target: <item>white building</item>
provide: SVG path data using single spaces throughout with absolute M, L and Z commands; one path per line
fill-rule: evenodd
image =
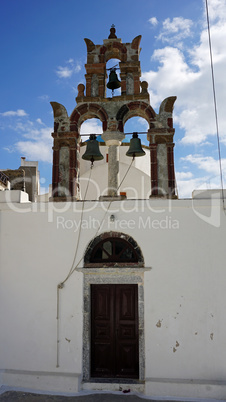
M 53 194 L 50 202 L 29 202 L 26 194 L 17 190 L 0 192 L 0 291 L 1 321 L 0 342 L 1 358 L 0 376 L 1 384 L 38 390 L 73 393 L 83 390 L 108 390 L 131 389 L 152 397 L 226 399 L 226 323 L 224 318 L 226 301 L 225 282 L 225 247 L 226 217 L 221 191 L 194 192 L 191 200 L 181 200 L 176 198 L 171 154 L 173 131 L 171 123 L 172 109 L 172 97 L 162 103 L 159 115 L 152 115 L 149 135 L 153 141 L 145 152 L 150 158 L 151 172 L 147 169 L 146 157 L 135 159 L 135 165 L 129 169 L 124 154 L 128 147 L 120 145 L 123 135 L 122 126 L 129 115 L 123 115 L 120 102 L 127 104 L 126 114 L 133 115 L 131 103 L 141 111 L 143 103 L 148 103 L 146 92 L 136 93 L 136 70 L 129 58 L 121 60 L 121 82 L 128 83 L 129 93 L 103 101 L 103 97 L 96 94 L 97 77 L 92 78 L 91 66 L 87 65 L 87 88 L 93 96 L 81 94 L 84 89 L 80 87 L 79 104 L 70 118 L 62 105 L 53 103 L 55 121 L 54 146 Z M 108 147 L 101 146 L 100 150 L 104 157 L 103 161 L 95 161 L 90 177 L 90 162 L 84 161 L 79 155 L 79 129 L 84 120 L 96 115 L 102 120 L 104 128 L 102 137 Z M 111 28 L 111 35 L 104 43 L 106 58 L 115 57 L 114 48 L 119 60 L 125 49 Z M 105 119 L 103 109 L 94 106 L 106 102 L 108 111 L 115 108 L 117 119 Z M 130 48 L 128 43 L 127 56 L 138 52 L 139 40 L 135 38 Z M 92 64 L 92 52 L 99 48 L 87 39 L 88 61 Z M 131 95 L 131 76 L 127 77 L 126 68 L 135 72 L 134 93 Z M 146 192 L 142 195 L 141 182 Z M 121 124 L 115 128 L 116 120 Z M 166 120 L 171 127 L 164 126 Z

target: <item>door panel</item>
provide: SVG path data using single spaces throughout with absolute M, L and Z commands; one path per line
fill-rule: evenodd
M 92 316 L 91 321 L 91 375 L 95 377 L 108 377 L 112 375 L 112 363 L 114 350 L 112 349 L 113 335 L 113 329 L 112 325 L 113 315 L 113 310 L 112 306 L 113 300 L 113 289 L 108 285 L 91 285 L 91 299 L 92 303 L 91 316 Z
M 91 298 L 92 302 L 91 313 L 91 377 L 128 378 L 139 378 L 139 350 L 138 327 L 138 298 L 137 285 L 91 285 Z
M 116 364 L 117 362 L 116 371 L 118 377 L 134 377 L 138 376 L 138 314 L 137 291 L 137 285 L 116 285 L 116 331 L 117 335 L 116 352 Z

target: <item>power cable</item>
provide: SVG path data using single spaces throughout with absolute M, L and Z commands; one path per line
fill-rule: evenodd
M 93 165 L 91 163 L 91 166 L 89 178 L 86 189 L 83 202 L 82 203 L 82 209 L 79 230 L 78 238 L 74 255 L 73 261 L 69 272 L 65 279 L 60 283 L 57 286 L 57 312 L 56 316 L 57 322 L 57 338 L 56 365 L 57 369 L 59 366 L 59 345 L 60 341 L 59 336 L 59 322 L 60 310 L 59 312 L 60 306 L 60 290 L 63 289 L 65 283 L 70 277 L 77 268 L 81 262 L 83 258 L 83 255 L 80 259 L 76 265 L 74 267 L 74 264 L 76 260 L 78 250 L 78 246 L 80 241 L 82 224 L 82 220 L 84 211 L 84 204 L 86 200 L 86 197 L 91 176 L 91 173 Z M 96 237 L 103 223 L 107 213 L 112 203 L 112 201 L 110 201 L 100 224 L 94 236 L 95 237 Z M 117 189 L 117 191 L 118 191 L 130 170 L 132 166 L 133 160 L 134 162 L 134 156 L 124 176 Z
M 221 184 L 222 196 L 223 208 L 225 211 L 224 196 L 223 173 L 222 167 L 221 152 L 220 144 L 219 131 L 218 116 L 217 107 L 216 92 L 215 85 L 214 70 L 213 63 L 212 46 L 211 39 L 210 24 L 209 17 L 208 4 L 208 0 L 205 0 L 206 4 L 206 14 L 207 18 L 208 36 L 209 43 L 210 59 L 211 65 L 212 85 L 213 89 L 214 109 L 215 113 L 216 129 L 217 134 L 218 150 L 219 163 L 220 171 L 220 176 Z
M 84 205 L 86 198 L 90 181 L 91 177 L 92 167 L 93 169 L 93 164 L 91 164 L 90 172 L 86 189 L 82 203 L 82 208 L 80 222 L 78 236 L 77 242 L 72 264 L 69 272 L 65 279 L 60 283 L 57 286 L 57 312 L 56 316 L 57 322 L 57 349 L 56 356 L 57 354 L 56 361 L 56 366 L 58 369 L 59 365 L 59 341 L 60 343 L 59 336 L 59 318 L 60 298 L 60 289 L 63 289 L 65 281 L 66 282 L 67 281 L 74 271 L 73 267 L 77 256 L 78 248 L 80 242 L 82 223 L 84 211 Z

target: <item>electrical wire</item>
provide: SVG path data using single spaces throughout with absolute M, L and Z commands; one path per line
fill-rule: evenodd
M 84 204 L 86 197 L 91 176 L 92 166 L 91 166 L 89 179 L 87 185 L 83 202 L 82 203 L 82 207 L 80 223 L 79 228 L 78 238 L 74 255 L 73 261 L 69 272 L 65 279 L 57 286 L 57 313 L 56 317 L 57 321 L 57 360 L 56 367 L 59 367 L 59 319 L 60 297 L 59 292 L 63 288 L 65 283 L 70 277 L 79 265 L 83 258 L 83 256 L 74 267 L 76 259 L 81 235 L 82 221 L 84 210 Z M 208 0 L 205 0 L 206 4 L 206 10 L 208 31 L 209 45 L 210 54 L 211 70 L 213 91 L 214 107 L 215 113 L 216 129 L 217 135 L 218 149 L 220 172 L 221 185 L 222 193 L 223 207 L 225 210 L 224 203 L 223 175 L 222 167 L 221 156 L 218 119 L 217 106 L 216 93 L 215 84 L 213 62 L 212 49 L 211 38 L 209 17 L 208 6 Z M 100 224 L 95 234 L 95 238 L 101 228 L 104 221 L 107 213 L 113 201 L 110 201 Z M 122 180 L 117 189 L 118 190 L 122 184 L 128 173 L 132 165 L 134 158 L 133 158 Z M 147 134 L 147 132 L 140 132 L 137 134 Z M 86 136 L 91 134 L 80 134 L 80 136 Z M 129 135 L 134 133 L 124 133 L 125 135 Z
M 82 203 L 82 209 L 79 230 L 78 238 L 74 255 L 73 261 L 69 272 L 65 279 L 60 283 L 58 284 L 57 289 L 57 312 L 56 316 L 57 322 L 57 335 L 56 356 L 56 366 L 58 369 L 59 365 L 59 345 L 60 341 L 59 336 L 59 329 L 60 307 L 60 290 L 63 289 L 65 283 L 70 277 L 77 268 L 83 259 L 83 255 L 80 259 L 76 265 L 74 267 L 74 264 L 76 260 L 78 249 L 79 244 L 81 236 L 82 221 L 84 212 L 84 203 L 85 203 L 88 190 L 89 183 L 90 181 L 92 168 L 93 166 L 91 165 L 90 173 L 89 178 L 86 189 L 83 202 Z M 112 203 L 112 201 L 110 201 L 100 224 L 94 236 L 95 237 L 96 237 L 101 228 L 104 221 L 107 213 Z M 133 160 L 134 162 L 134 156 L 124 176 L 117 189 L 117 191 L 118 191 L 130 170 L 132 166 Z
M 88 133 L 86 134 L 82 133 L 84 134 L 79 134 L 80 137 L 84 136 L 88 136 L 93 135 L 97 136 L 97 134 L 95 133 Z M 121 133 L 125 135 L 125 136 L 127 135 L 131 135 L 135 133 L 136 132 L 132 132 L 124 133 L 125 132 Z M 138 132 L 136 131 L 137 134 L 148 134 L 148 131 L 140 132 Z M 100 134 L 102 133 L 98 134 L 98 135 L 102 135 Z
M 205 0 L 206 4 L 206 15 L 207 19 L 208 35 L 209 44 L 210 58 L 211 68 L 212 84 L 213 92 L 214 108 L 215 114 L 216 130 L 217 136 L 218 150 L 219 164 L 220 172 L 220 176 L 222 195 L 223 209 L 225 210 L 224 194 L 223 175 L 222 165 L 221 156 L 220 140 L 219 133 L 218 115 L 217 108 L 217 103 L 216 94 L 215 83 L 214 72 L 213 61 L 212 48 L 211 37 L 210 26 L 209 15 L 208 4 L 208 0 Z
M 108 206 L 102 219 L 101 223 L 100 223 L 96 233 L 94 237 L 96 237 L 103 223 L 107 213 L 108 212 L 111 205 L 113 201 L 110 201 Z M 134 162 L 134 157 L 133 157 L 131 162 L 124 176 L 117 189 L 117 191 L 118 191 L 126 177 L 129 171 L 132 166 L 133 160 Z
M 80 222 L 78 236 L 77 244 L 76 245 L 76 249 L 75 251 L 73 260 L 71 268 L 69 272 L 69 273 L 65 279 L 61 284 L 61 285 L 65 285 L 64 284 L 70 276 L 73 271 L 73 267 L 77 256 L 78 248 L 80 242 L 81 232 L 83 218 L 84 210 L 84 202 L 85 204 L 87 194 L 90 181 L 91 177 L 92 167 L 93 169 L 93 164 L 91 164 L 90 172 L 87 185 L 86 188 L 85 195 L 84 193 L 84 198 L 82 202 L 82 208 Z
M 63 282 L 61 282 L 62 288 L 64 284 L 78 267 L 83 258 L 82 256 L 81 258 L 75 266 L 73 269 L 73 265 L 74 265 L 76 259 L 78 247 L 78 241 L 77 244 L 76 251 L 71 268 L 67 276 Z M 100 230 L 105 219 L 107 213 L 113 201 L 110 201 L 108 206 L 100 223 L 94 236 L 95 237 L 96 237 Z M 124 176 L 117 189 L 117 191 L 118 191 L 130 170 L 131 169 L 134 158 L 132 158 L 132 160 Z M 82 218 L 80 222 L 80 228 L 81 226 Z M 88 189 L 88 185 L 87 183 L 87 187 Z M 81 231 L 80 229 L 80 233 L 81 235 Z M 83 204 L 84 206 L 84 201 Z M 80 235 L 79 238 L 80 240 Z M 85 202 L 85 199 L 84 200 Z M 83 214 L 82 215 L 83 217 Z
M 57 286 L 57 312 L 56 316 L 57 322 L 57 338 L 56 343 L 57 341 L 56 350 L 56 366 L 58 369 L 59 365 L 59 345 L 60 341 L 59 336 L 59 328 L 60 308 L 60 289 L 63 289 L 65 281 L 66 282 L 67 281 L 74 271 L 73 267 L 77 256 L 78 248 L 80 242 L 82 223 L 84 211 L 84 205 L 86 198 L 90 181 L 91 177 L 92 167 L 93 169 L 93 164 L 91 164 L 90 172 L 86 189 L 84 196 L 84 200 L 82 202 L 82 208 L 80 222 L 78 236 L 77 242 L 72 264 L 69 272 L 65 279 L 60 283 Z

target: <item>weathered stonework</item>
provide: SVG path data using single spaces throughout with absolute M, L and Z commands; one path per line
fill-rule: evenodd
M 103 134 L 102 136 L 104 140 L 106 132 L 116 133 L 118 144 L 108 141 L 109 151 L 109 164 L 108 197 L 117 197 L 118 179 L 118 170 L 117 147 L 121 144 L 120 134 L 124 133 L 124 126 L 127 120 L 135 116 L 140 116 L 148 122 L 148 139 L 150 143 L 151 187 L 151 196 L 162 196 L 163 192 L 168 197 L 175 196 L 175 180 L 174 176 L 173 141 L 174 132 L 172 114 L 176 96 L 166 98 L 161 104 L 158 115 L 150 105 L 147 81 L 140 82 L 141 72 L 139 57 L 141 36 L 134 38 L 131 43 L 122 43 L 121 39 L 116 36 L 115 28 L 111 27 L 109 38 L 103 41 L 103 45 L 96 45 L 89 39 L 84 39 L 87 47 L 86 80 L 86 86 L 79 84 L 78 88 L 77 105 L 69 118 L 64 106 L 56 102 L 51 102 L 54 113 L 54 131 L 52 135 L 54 139 L 53 188 L 53 199 L 58 201 L 63 194 L 61 190 L 58 195 L 58 189 L 61 185 L 62 172 L 69 167 L 70 171 L 69 181 L 64 181 L 66 188 L 63 193 L 75 199 L 79 199 L 79 155 L 80 129 L 83 122 L 88 119 L 97 118 L 102 122 Z M 106 98 L 107 77 L 106 62 L 116 57 L 119 61 L 121 85 L 121 95 Z M 70 164 L 59 163 L 60 148 L 65 146 L 66 140 L 70 141 Z M 164 147 L 165 157 L 161 156 Z

